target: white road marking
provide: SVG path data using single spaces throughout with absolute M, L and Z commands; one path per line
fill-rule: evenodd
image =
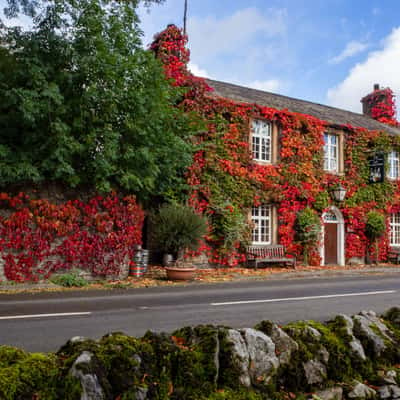
M 389 294 L 396 293 L 396 290 L 388 290 L 386 291 L 380 291 L 364 292 L 341 294 L 324 295 L 316 296 L 295 297 L 289 298 L 280 298 L 272 299 L 256 300 L 240 301 L 226 302 L 214 303 L 210 303 L 210 305 L 215 306 L 233 305 L 244 304 L 264 303 L 281 302 L 293 301 L 306 300 L 323 299 L 344 297 L 361 296 L 374 295 L 385 294 Z
M 61 313 L 41 314 L 22 315 L 8 316 L 0 316 L 0 320 L 20 319 L 37 318 L 58 317 L 79 316 L 90 315 L 93 313 L 89 312 L 73 312 L 69 313 Z

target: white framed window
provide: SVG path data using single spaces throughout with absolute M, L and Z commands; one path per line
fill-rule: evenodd
M 252 207 L 252 211 L 251 220 L 253 225 L 252 236 L 252 244 L 262 244 L 267 245 L 271 244 L 272 224 L 272 207 L 269 205 L 263 205 L 256 207 Z
M 397 151 L 390 151 L 388 154 L 388 168 L 387 177 L 390 179 L 399 179 L 400 175 L 399 173 L 400 171 L 400 161 L 399 152 Z
M 260 120 L 252 120 L 251 125 L 252 151 L 253 156 L 253 160 L 265 162 L 272 162 L 272 140 L 271 125 L 268 121 Z
M 327 171 L 337 172 L 339 163 L 338 162 L 338 136 L 333 134 L 325 133 L 324 136 L 324 170 Z
M 390 245 L 393 246 L 400 246 L 400 213 L 391 213 L 390 216 Z

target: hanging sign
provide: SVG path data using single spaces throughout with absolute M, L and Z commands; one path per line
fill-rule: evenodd
M 380 183 L 384 181 L 385 173 L 385 158 L 384 153 L 380 152 L 379 153 L 375 153 L 372 157 L 369 158 L 369 170 L 370 168 L 369 181 L 371 183 Z

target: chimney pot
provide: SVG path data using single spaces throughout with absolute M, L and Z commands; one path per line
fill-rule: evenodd
M 373 87 L 374 91 L 376 91 L 380 89 L 380 87 L 378 83 L 377 82 L 376 85 L 375 83 Z

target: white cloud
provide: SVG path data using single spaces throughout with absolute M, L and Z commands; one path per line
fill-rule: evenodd
M 280 87 L 281 87 L 281 83 L 279 80 L 275 79 L 271 79 L 269 80 L 262 81 L 258 80 L 244 84 L 244 86 L 264 91 L 273 92 L 277 92 Z
M 211 78 L 208 72 L 204 69 L 200 68 L 197 64 L 190 62 L 189 61 L 188 68 L 195 76 L 200 77 L 207 78 Z
M 346 44 L 346 46 L 340 54 L 336 56 L 329 60 L 329 63 L 333 64 L 337 64 L 345 60 L 346 59 L 362 52 L 368 48 L 368 44 L 357 41 L 352 41 Z
M 286 30 L 286 10 L 274 10 L 270 9 L 265 15 L 255 8 L 247 8 L 238 11 L 224 18 L 218 19 L 214 16 L 209 16 L 205 18 L 193 17 L 189 19 L 188 23 L 189 43 L 193 56 L 197 59 L 204 57 L 209 58 L 218 54 L 234 54 L 242 52 L 244 47 L 249 47 L 249 42 L 253 39 L 265 36 L 270 37 L 283 34 Z
M 338 107 L 360 112 L 361 108 L 360 99 L 372 91 L 373 84 L 378 83 L 384 87 L 390 87 L 396 95 L 400 93 L 400 26 L 391 32 L 384 40 L 380 50 L 369 53 L 367 59 L 363 62 L 359 63 L 352 68 L 346 78 L 335 87 L 328 90 L 327 96 L 329 104 Z
M 275 77 L 270 69 L 271 65 L 275 65 L 278 58 L 281 65 L 287 64 L 287 57 L 288 44 L 286 32 L 288 28 L 288 17 L 286 9 L 246 7 L 238 9 L 234 7 L 218 14 L 211 11 L 204 15 L 192 15 L 189 2 L 188 36 L 189 40 L 188 46 L 191 53 L 191 62 L 188 66 L 196 76 L 209 77 L 225 81 L 248 85 L 248 82 L 259 80 L 251 86 L 273 91 L 277 88 L 277 84 L 271 81 L 261 82 L 267 77 Z M 153 34 L 165 28 L 168 23 L 182 24 L 183 4 L 181 0 L 169 0 L 159 6 L 152 6 L 149 13 L 141 7 L 140 11 L 141 25 L 145 34 L 144 43 L 151 43 Z
M 276 92 L 282 85 L 281 81 L 277 79 L 271 79 L 267 80 L 257 80 L 249 82 L 238 80 L 234 80 L 231 82 L 239 85 L 259 90 L 272 92 Z M 208 78 L 212 79 L 212 77 L 205 69 L 201 68 L 195 63 L 189 62 L 188 67 L 193 74 L 198 77 Z

